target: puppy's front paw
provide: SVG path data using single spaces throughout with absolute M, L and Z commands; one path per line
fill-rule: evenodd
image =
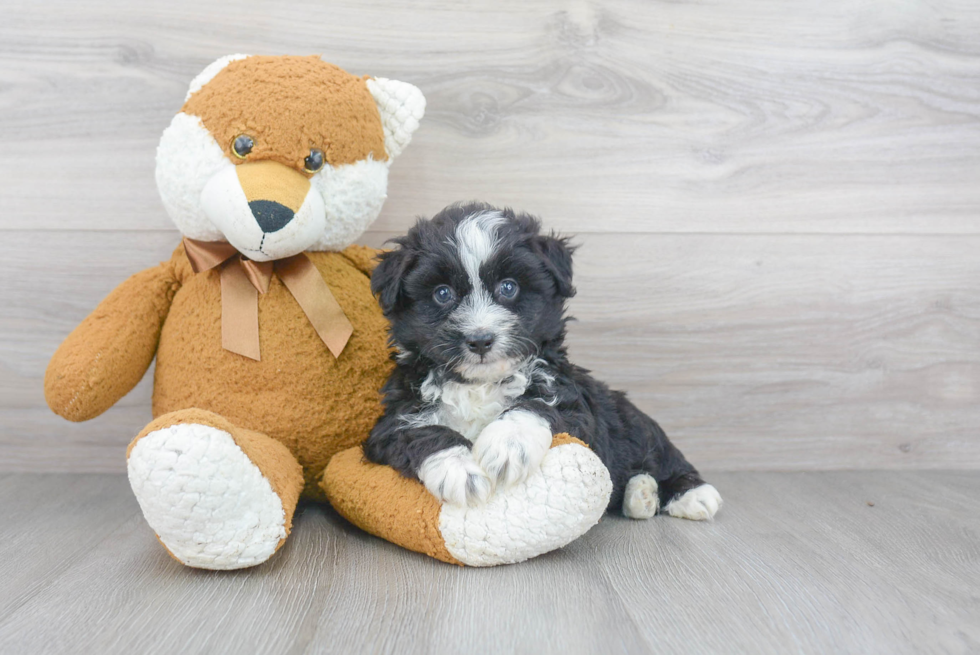
M 492 491 L 492 484 L 487 475 L 474 460 L 471 451 L 466 446 L 456 446 L 436 453 L 425 459 L 418 471 L 419 479 L 432 494 L 442 502 L 460 506 L 474 506 L 485 503 Z
M 536 470 L 550 447 L 552 436 L 551 429 L 547 421 L 535 414 L 522 410 L 515 410 L 505 414 L 497 420 L 489 424 L 479 435 L 474 445 L 473 453 L 482 468 L 496 484 L 507 488 L 526 479 L 530 472 Z

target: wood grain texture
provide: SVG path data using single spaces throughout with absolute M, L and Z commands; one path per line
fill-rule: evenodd
M 721 4 L 630 0 L 395 4 L 385 0 L 325 4 L 102 0 L 83 4 L 56 1 L 0 4 L 0 231 L 5 247 L 0 266 L 0 471 L 122 471 L 124 445 L 150 418 L 147 380 L 102 418 L 77 426 L 51 416 L 40 395 L 44 366 L 59 342 L 122 278 L 167 257 L 177 237 L 157 197 L 152 173 L 155 147 L 194 74 L 219 55 L 240 51 L 273 54 L 318 52 L 353 72 L 404 79 L 420 86 L 428 98 L 428 114 L 410 149 L 393 165 L 386 208 L 363 242 L 377 244 L 456 199 L 480 198 L 537 212 L 549 226 L 581 235 L 572 355 L 654 415 L 696 463 L 704 469 L 980 468 L 980 110 L 980 4 L 963 0 L 789 4 L 768 0 Z
M 662 517 L 643 522 L 610 516 L 571 546 L 519 565 L 489 569 L 466 569 L 437 562 L 366 535 L 323 506 L 303 505 L 289 542 L 269 563 L 247 571 L 217 573 L 186 569 L 166 555 L 143 520 L 123 476 L 8 475 L 0 479 L 0 651 L 14 653 L 386 653 L 508 652 L 513 653 L 965 653 L 980 650 L 980 608 L 975 591 L 980 582 L 980 549 L 977 542 L 980 477 L 976 472 L 842 472 L 822 473 L 715 474 L 727 504 L 713 523 L 697 523 Z
M 421 87 L 430 101 L 424 127 L 393 171 L 391 194 L 377 229 L 400 230 L 415 213 L 431 213 L 454 199 L 478 198 L 538 210 L 576 231 L 683 232 L 980 232 L 980 41 L 980 6 L 969 0 L 880 2 L 837 0 L 802 6 L 767 0 L 723 4 L 707 3 L 484 0 L 472 3 L 431 2 L 403 5 L 377 0 L 329 4 L 105 0 L 80 4 L 62 1 L 8 5 L 0 10 L 0 86 L 4 223 L 10 228 L 159 229 L 170 227 L 153 188 L 153 152 L 160 133 L 180 106 L 189 80 L 213 59 L 232 52 L 321 54 L 353 72 L 405 79 Z M 71 174 L 56 175 L 70 160 Z

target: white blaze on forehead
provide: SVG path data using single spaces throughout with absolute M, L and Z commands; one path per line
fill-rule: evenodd
M 457 227 L 451 242 L 457 251 L 461 263 L 467 274 L 471 288 L 453 317 L 464 333 L 471 333 L 483 330 L 490 330 L 496 335 L 508 328 L 513 319 L 512 315 L 502 307 L 495 303 L 482 282 L 480 275 L 480 267 L 495 254 L 498 246 L 497 229 L 506 220 L 499 211 L 484 211 L 467 217 Z
M 480 277 L 480 268 L 497 252 L 499 245 L 497 229 L 507 221 L 499 211 L 484 211 L 468 217 L 459 224 L 450 240 L 469 279 L 471 289 L 450 318 L 464 335 L 470 335 L 487 332 L 493 334 L 494 342 L 490 359 L 470 353 L 464 353 L 464 359 L 455 369 L 466 378 L 503 377 L 509 374 L 513 364 L 505 356 L 512 345 L 511 334 L 517 320 L 513 313 L 494 301 L 492 295 L 484 286 Z
M 498 245 L 497 228 L 506 221 L 499 211 L 486 211 L 466 217 L 457 227 L 452 242 L 458 251 L 461 262 L 467 273 L 471 285 L 474 291 L 484 291 L 479 274 L 480 268 L 494 253 Z

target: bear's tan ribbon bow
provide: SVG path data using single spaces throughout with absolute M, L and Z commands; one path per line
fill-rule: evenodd
M 207 242 L 185 238 L 183 242 L 186 254 L 195 273 L 210 270 L 220 266 L 222 344 L 225 349 L 255 360 L 260 360 L 258 313 L 258 294 L 268 292 L 273 272 L 277 275 L 298 303 L 319 336 L 335 358 L 339 357 L 353 332 L 353 327 L 317 269 L 304 253 L 269 262 L 258 262 L 246 258 L 227 242 Z

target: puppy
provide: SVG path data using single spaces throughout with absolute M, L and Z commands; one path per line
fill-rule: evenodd
M 568 360 L 564 342 L 566 330 L 565 303 L 575 292 L 572 283 L 572 250 L 567 239 L 543 234 L 535 217 L 472 202 L 449 206 L 430 220 L 420 219 L 407 235 L 394 240 L 401 248 L 384 253 L 372 277 L 372 288 L 391 324 L 390 335 L 397 366 L 383 388 L 385 411 L 362 448 L 370 461 L 391 466 L 407 477 L 419 479 L 434 496 L 447 503 L 472 506 L 486 501 L 494 490 L 520 483 L 541 464 L 555 433 L 567 432 L 587 443 L 610 471 L 613 489 L 608 509 L 636 519 L 650 518 L 661 509 L 673 516 L 701 520 L 713 518 L 723 500 L 672 443 L 656 423 L 635 407 L 622 392 L 613 391 Z

